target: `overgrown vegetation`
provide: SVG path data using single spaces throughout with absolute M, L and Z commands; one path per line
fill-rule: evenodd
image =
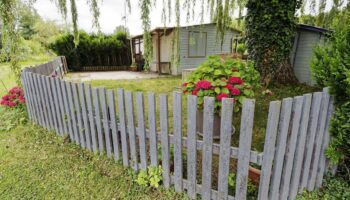
M 125 32 L 118 32 L 112 35 L 101 35 L 103 34 L 93 35 L 95 34 L 90 35 L 85 32 L 80 32 L 80 42 L 75 46 L 74 40 L 74 36 L 68 33 L 60 36 L 55 42 L 50 45 L 50 47 L 56 54 L 65 56 L 68 64 L 71 70 L 78 71 L 87 66 L 127 66 L 131 64 L 131 60 L 130 43 Z
M 333 34 L 325 45 L 316 48 L 315 55 L 311 64 L 313 76 L 318 84 L 322 86 L 329 86 L 332 96 L 334 96 L 334 101 L 336 108 L 335 113 L 331 121 L 330 131 L 332 136 L 331 143 L 326 153 L 333 163 L 337 163 L 339 167 L 339 175 L 344 176 L 350 181 L 350 101 L 350 33 L 350 27 L 343 24 L 350 24 L 350 10 L 342 14 L 339 18 L 334 21 L 334 25 L 336 28 Z

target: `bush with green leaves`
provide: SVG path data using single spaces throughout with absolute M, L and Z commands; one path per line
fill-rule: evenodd
M 158 188 L 160 183 L 162 180 L 162 174 L 163 170 L 162 170 L 161 166 L 156 167 L 154 166 L 150 166 L 146 169 L 148 170 L 140 170 L 137 177 L 136 181 L 139 185 L 144 186 L 151 186 L 157 188 Z
M 183 84 L 183 94 L 190 94 L 198 96 L 198 108 L 203 110 L 204 96 L 215 97 L 215 112 L 219 114 L 221 107 L 221 102 L 222 98 L 233 98 L 236 104 L 235 107 L 235 112 L 238 112 L 243 102 L 243 97 L 254 98 L 254 90 L 260 87 L 259 81 L 260 75 L 254 68 L 252 63 L 243 61 L 239 59 L 227 58 L 216 56 L 211 56 L 208 60 L 201 64 L 195 71 L 191 73 Z
M 332 136 L 331 143 L 326 153 L 334 164 L 339 164 L 339 175 L 346 176 L 349 181 L 350 179 L 350 110 L 350 26 L 346 26 L 343 24 L 350 24 L 350 11 L 346 12 L 336 20 L 337 24 L 335 30 L 325 45 L 316 48 L 314 56 L 312 60 L 312 70 L 313 76 L 317 83 L 322 86 L 329 86 L 331 95 L 334 97 L 334 102 L 336 109 L 330 125 L 330 132 Z
M 71 70 L 78 71 L 83 67 L 90 66 L 127 66 L 131 65 L 131 59 L 130 42 L 127 37 L 126 33 L 121 32 L 111 35 L 100 35 L 102 34 L 94 35 L 90 35 L 84 32 L 80 32 L 79 38 L 79 44 L 76 46 L 74 43 L 74 36 L 71 34 L 65 34 L 59 37 L 55 42 L 50 45 L 50 47 L 56 54 L 65 56 L 67 60 L 68 66 Z
M 254 183 L 249 180 L 248 179 L 247 190 L 247 199 L 256 199 L 258 194 L 258 188 Z M 229 190 L 231 190 L 235 191 L 236 185 L 236 174 L 234 173 L 229 173 L 228 180 Z

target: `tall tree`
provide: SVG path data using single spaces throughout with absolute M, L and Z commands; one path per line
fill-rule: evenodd
M 272 81 L 276 81 L 280 83 L 288 83 L 296 81 L 290 62 L 290 53 L 292 48 L 293 38 L 295 33 L 296 19 L 295 13 L 300 6 L 301 0 L 249 0 L 247 4 L 248 12 L 246 18 L 246 30 L 248 50 L 251 58 L 255 61 L 256 67 L 260 71 L 262 79 L 266 85 Z

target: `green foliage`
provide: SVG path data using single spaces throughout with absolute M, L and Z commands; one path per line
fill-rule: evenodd
M 333 117 L 331 121 L 330 130 L 332 137 L 331 143 L 326 153 L 333 163 L 339 163 L 340 165 L 339 170 L 340 174 L 350 179 L 350 174 L 349 170 L 350 166 L 350 100 L 350 27 L 343 24 L 350 24 L 350 11 L 343 13 L 335 22 L 335 29 L 334 33 L 323 47 L 321 46 L 316 49 L 314 57 L 312 61 L 312 68 L 313 76 L 318 84 L 330 87 L 330 92 L 334 97 L 336 109 Z
M 156 167 L 154 166 L 150 166 L 146 169 L 148 170 L 140 170 L 140 172 L 138 174 L 136 181 L 139 185 L 144 186 L 151 186 L 157 188 L 158 188 L 160 183 L 162 180 L 162 174 L 163 170 L 162 170 L 161 166 Z
M 247 190 L 247 196 L 248 200 L 251 199 L 256 199 L 258 194 L 258 187 L 253 183 L 249 180 L 248 179 Z M 231 190 L 235 191 L 236 185 L 236 174 L 234 173 L 229 173 L 228 180 L 229 190 Z
M 239 43 L 241 44 L 238 44 L 237 48 L 237 52 L 242 55 L 246 52 L 247 48 L 245 44 L 243 43 Z
M 289 0 L 285 1 L 277 0 L 249 0 L 247 4 L 246 29 L 247 43 L 249 55 L 254 61 L 258 70 L 261 74 L 262 79 L 266 85 L 271 81 L 276 81 L 282 83 L 291 82 L 295 80 L 295 77 L 291 68 L 289 59 L 295 32 L 296 21 L 295 12 L 299 8 L 301 0 Z
M 259 82 L 260 75 L 254 68 L 251 62 L 246 63 L 238 59 L 226 58 L 225 59 L 218 56 L 211 56 L 208 60 L 201 64 L 187 79 L 183 86 L 184 93 L 189 93 L 198 96 L 198 105 L 199 109 L 203 109 L 204 96 L 208 96 L 215 97 L 216 100 L 215 105 L 215 112 L 219 113 L 221 106 L 221 100 L 220 96 L 231 98 L 234 98 L 236 102 L 235 111 L 238 112 L 241 105 L 242 105 L 244 97 L 250 98 L 254 97 L 254 90 L 260 87 Z M 210 82 L 210 88 L 201 88 L 200 85 L 203 81 Z M 234 82 L 234 79 L 238 79 L 238 83 Z
M 319 189 L 315 190 L 311 192 L 306 191 L 301 194 L 297 196 L 297 200 L 343 200 L 350 199 L 350 187 L 349 183 L 345 180 L 341 178 L 329 177 L 328 177 L 323 181 L 323 186 Z
M 0 109 L 0 114 L 1 112 L 0 119 L 0 132 L 3 131 L 9 131 L 18 126 L 19 125 L 23 125 L 27 124 L 28 118 L 27 119 L 27 114 L 25 108 L 25 106 L 14 108 L 6 108 L 1 106 Z
M 131 64 L 131 59 L 130 44 L 125 33 L 119 32 L 115 34 L 111 35 L 89 35 L 84 32 L 80 32 L 80 42 L 76 47 L 74 41 L 74 36 L 70 34 L 65 34 L 59 37 L 55 42 L 50 45 L 50 47 L 53 51 L 59 55 L 63 55 L 66 57 L 68 65 L 72 70 L 79 71 L 81 67 L 88 66 L 126 66 Z

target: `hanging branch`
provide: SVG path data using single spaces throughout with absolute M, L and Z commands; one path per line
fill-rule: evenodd
M 100 26 L 99 21 L 100 11 L 99 9 L 97 0 L 88 0 L 88 1 L 90 8 L 90 12 L 92 12 L 93 16 L 93 27 L 95 27 L 98 31 L 99 33 L 100 31 Z
M 67 17 L 67 0 L 57 0 L 57 5 L 59 10 L 61 14 L 66 21 Z
M 76 4 L 75 0 L 70 0 L 71 6 L 71 14 L 73 26 L 73 30 L 74 40 L 75 45 L 78 45 L 79 41 L 79 37 L 78 24 L 78 15 L 77 11 Z
M 144 33 L 143 37 L 144 43 L 144 57 L 145 61 L 144 70 L 149 72 L 151 64 L 153 55 L 152 56 L 153 52 L 152 41 L 150 30 L 151 26 L 150 18 L 149 17 L 151 5 L 151 1 L 149 0 L 140 0 L 141 14 L 142 25 Z

